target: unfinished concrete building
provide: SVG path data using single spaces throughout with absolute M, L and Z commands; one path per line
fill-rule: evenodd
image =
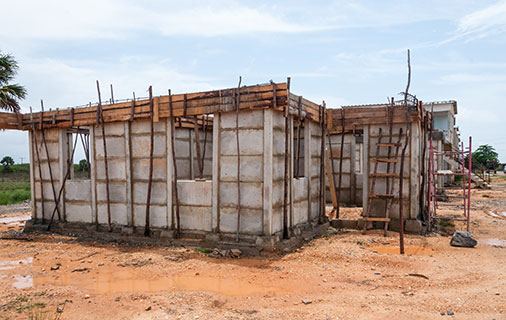
M 31 225 L 35 228 L 50 227 L 60 231 L 113 232 L 128 236 L 143 235 L 164 239 L 191 238 L 213 243 L 239 243 L 275 250 L 284 239 L 292 244 L 327 229 L 326 205 L 331 202 L 336 212 L 344 205 L 364 206 L 363 217 L 352 221 L 337 218 L 332 224 L 341 227 L 399 229 L 401 210 L 407 231 L 421 233 L 425 222 L 427 142 L 432 121 L 429 113 L 421 108 L 421 102 L 410 96 L 409 102 L 330 109 L 291 93 L 288 83 L 274 83 L 195 93 L 159 96 L 120 102 L 101 103 L 90 106 L 25 114 L 0 113 L 0 128 L 28 130 L 30 134 L 31 191 L 33 209 Z M 77 179 L 73 169 L 75 147 L 79 142 L 83 145 L 89 164 L 89 176 Z

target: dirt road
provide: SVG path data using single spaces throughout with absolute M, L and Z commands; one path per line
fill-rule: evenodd
M 480 241 L 475 249 L 456 248 L 449 246 L 450 236 L 407 236 L 408 256 L 397 255 L 398 234 L 392 233 L 387 237 L 382 237 L 382 231 L 371 231 L 366 235 L 347 230 L 311 242 L 293 253 L 253 258 L 213 258 L 192 248 L 104 243 L 95 240 L 47 234 L 28 234 L 21 240 L 0 240 L 0 313 L 2 318 L 15 319 L 29 318 L 50 319 L 60 316 L 64 319 L 335 319 L 431 319 L 452 317 L 456 319 L 506 319 L 506 218 L 500 214 L 506 211 L 506 183 L 495 183 L 492 190 L 473 190 L 472 235 Z M 4 237 L 22 228 L 22 221 L 30 212 L 1 208 L 0 213 L 0 230 Z

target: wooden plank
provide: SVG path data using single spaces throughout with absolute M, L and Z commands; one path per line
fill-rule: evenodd
M 371 199 L 386 198 L 384 199 L 390 198 L 394 198 L 394 195 L 392 194 L 369 194 L 368 198 L 369 197 Z
M 380 222 L 390 222 L 391 220 L 390 218 L 378 217 L 366 217 L 362 218 L 363 221 L 367 221 Z
M 382 163 L 395 163 L 399 162 L 399 159 L 391 158 L 377 158 L 372 160 L 375 162 Z
M 155 122 L 159 122 L 159 98 L 157 97 L 153 99 L 153 121 Z
M 326 153 L 326 167 L 327 177 L 329 182 L 329 186 L 332 202 L 333 207 L 337 209 L 337 198 L 335 186 L 334 181 L 334 174 L 330 164 L 330 160 L 329 153 Z

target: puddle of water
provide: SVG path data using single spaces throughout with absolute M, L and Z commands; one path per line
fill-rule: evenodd
M 46 284 L 61 286 L 70 285 L 89 290 L 99 294 L 110 294 L 126 292 L 157 292 L 175 290 L 212 292 L 228 296 L 245 296 L 250 295 L 283 292 L 287 292 L 288 290 L 280 287 L 266 286 L 250 282 L 246 280 L 197 275 L 186 275 L 178 274 L 171 277 L 161 278 L 150 280 L 136 278 L 135 274 L 124 271 L 120 272 L 97 274 L 95 279 L 90 279 L 86 276 L 82 277 L 76 274 L 70 275 L 63 275 L 58 278 L 46 277 L 35 277 L 34 282 L 34 286 L 40 286 Z
M 436 252 L 435 251 L 429 248 L 414 246 L 405 246 L 405 254 L 412 255 L 428 255 L 433 254 Z M 400 248 L 396 246 L 377 246 L 373 247 L 370 247 L 366 249 L 377 252 L 383 254 L 400 254 Z
M 0 218 L 0 224 L 5 224 L 8 226 L 16 226 L 21 225 L 28 220 L 32 219 L 30 215 L 25 215 L 23 216 L 10 217 Z
M 29 288 L 33 287 L 33 277 L 30 275 L 22 276 L 24 275 L 16 275 L 14 276 L 14 280 L 13 287 L 14 287 L 18 289 L 22 289 Z
M 28 257 L 28 258 L 16 260 L 8 260 L 0 261 L 0 270 L 7 270 L 16 268 L 16 266 L 27 264 L 31 264 L 33 261 L 33 257 Z
M 506 240 L 495 238 L 491 239 L 479 240 L 480 243 L 491 246 L 500 247 L 506 247 Z

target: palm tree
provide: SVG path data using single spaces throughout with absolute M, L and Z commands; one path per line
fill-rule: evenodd
M 20 108 L 18 100 L 25 98 L 26 94 L 26 90 L 24 87 L 17 84 L 9 84 L 14 78 L 17 73 L 18 68 L 19 68 L 17 63 L 11 55 L 7 54 L 2 54 L 0 51 L 0 109 L 2 109 L 13 112 L 19 112 Z

